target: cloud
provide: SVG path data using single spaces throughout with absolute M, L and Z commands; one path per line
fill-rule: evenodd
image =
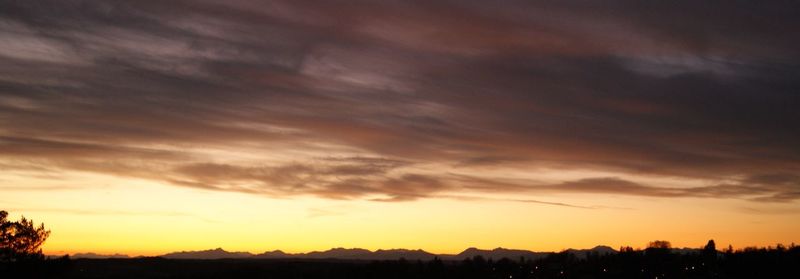
M 647 186 L 629 181 L 611 177 L 605 177 L 601 178 L 588 178 L 575 181 L 568 181 L 554 185 L 537 187 L 542 190 L 549 190 L 561 192 L 595 193 L 606 194 L 623 194 L 645 196 L 670 197 L 683 195 L 680 190 L 654 187 Z
M 86 158 L 90 158 L 137 157 L 143 159 L 179 159 L 182 154 L 176 154 L 172 152 L 154 149 L 137 148 L 121 146 L 115 146 L 90 143 L 72 142 L 31 138 L 0 137 L 0 152 L 9 156 L 24 156 L 29 158 L 33 157 L 56 158 L 73 157 L 78 156 Z
M 614 177 L 600 177 L 598 178 L 588 178 L 549 185 L 535 185 L 527 188 L 528 191 L 539 192 L 577 193 L 592 194 L 610 194 L 657 197 L 722 198 L 748 199 L 753 201 L 766 202 L 790 202 L 799 198 L 797 194 L 800 184 L 796 182 L 787 184 L 779 185 L 774 184 L 758 185 L 751 184 L 753 177 L 726 184 L 720 184 L 695 187 L 665 187 L 653 186 L 634 182 Z M 755 178 L 771 177 L 777 175 L 760 175 Z
M 19 162 L 41 168 L 84 171 L 157 180 L 183 186 L 277 196 L 314 195 L 319 197 L 400 201 L 431 197 L 445 192 L 564 193 L 617 194 L 670 198 L 687 197 L 739 198 L 767 202 L 798 201 L 797 178 L 787 174 L 800 172 L 799 94 L 800 82 L 798 38 L 784 33 L 800 26 L 795 2 L 699 4 L 693 1 L 588 3 L 567 1 L 511 1 L 489 5 L 478 1 L 360 2 L 356 4 L 234 1 L 138 1 L 134 3 L 77 1 L 8 2 L 0 12 L 0 36 L 10 43 L 0 54 L 0 164 Z M 553 170 L 601 172 L 607 175 L 510 181 L 504 174 Z M 648 185 L 640 177 L 702 181 L 706 186 Z M 452 173 L 474 173 L 469 181 Z
M 383 165 L 388 161 L 377 158 L 358 158 L 337 158 L 334 165 L 304 165 L 298 164 L 270 167 L 255 167 L 209 164 L 198 164 L 182 166 L 174 172 L 180 177 L 169 181 L 179 185 L 214 190 L 264 194 L 278 197 L 290 195 L 312 195 L 335 199 L 349 199 L 379 195 L 373 200 L 380 201 L 403 201 L 426 197 L 434 193 L 442 191 L 450 187 L 437 178 L 418 174 L 405 174 L 390 177 L 389 172 L 395 167 Z

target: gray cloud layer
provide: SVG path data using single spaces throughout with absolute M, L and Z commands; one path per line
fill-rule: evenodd
M 331 198 L 360 198 L 376 193 L 388 200 L 411 200 L 450 191 L 552 192 L 618 194 L 664 197 L 715 197 L 791 203 L 800 196 L 800 132 L 800 50 L 800 20 L 797 2 L 689 1 L 650 2 L 630 1 L 505 1 L 488 5 L 482 1 L 369 1 L 309 3 L 295 1 L 0 1 L 0 158 L 59 168 L 148 178 L 185 186 L 282 196 L 308 194 Z M 319 163 L 257 164 L 237 165 L 206 160 L 187 150 L 192 148 L 326 151 L 319 142 L 368 152 L 371 157 L 339 157 Z M 578 169 L 618 173 L 612 177 L 590 177 L 556 184 L 403 171 L 402 167 L 429 163 L 446 164 L 453 168 Z M 628 181 L 626 175 L 672 177 L 710 181 L 707 186 L 678 188 Z

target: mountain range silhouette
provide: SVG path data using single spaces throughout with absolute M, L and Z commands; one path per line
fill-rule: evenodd
M 488 259 L 499 259 L 503 258 L 516 259 L 524 258 L 534 260 L 543 258 L 554 252 L 537 252 L 526 250 L 499 248 L 488 250 L 479 249 L 474 247 L 469 248 L 457 254 L 435 254 L 419 249 L 415 250 L 407 249 L 381 249 L 373 251 L 359 248 L 343 248 L 339 247 L 323 251 L 314 251 L 306 253 L 287 253 L 280 250 L 268 251 L 258 254 L 246 252 L 235 252 L 227 251 L 221 248 L 197 251 L 184 251 L 168 253 L 157 257 L 172 259 L 334 259 L 357 260 L 395 260 L 399 259 L 414 260 L 430 260 L 437 258 L 444 260 L 461 260 L 478 256 Z M 585 258 L 589 253 L 606 254 L 614 254 L 618 251 L 610 247 L 601 245 L 590 249 L 568 249 L 563 252 L 571 253 L 580 258 Z M 125 255 L 102 255 L 90 253 L 74 254 L 72 258 L 116 258 L 125 257 Z M 701 251 L 698 249 L 683 248 L 674 250 L 684 252 Z

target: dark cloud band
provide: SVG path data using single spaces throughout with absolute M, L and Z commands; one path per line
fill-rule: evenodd
M 738 198 L 769 202 L 792 202 L 800 198 L 797 177 L 790 174 L 800 172 L 800 93 L 800 36 L 791 35 L 800 28 L 796 2 L 669 1 L 665 2 L 614 1 L 601 4 L 572 1 L 508 1 L 486 7 L 478 1 L 365 2 L 308 4 L 295 2 L 213 1 L 0 1 L 0 160 L 54 168 L 148 178 L 184 186 L 272 195 L 315 195 L 328 198 L 369 198 L 398 201 L 429 197 L 445 192 L 478 191 L 619 194 L 661 197 L 705 197 Z M 588 170 L 614 174 L 553 182 L 508 183 L 505 178 L 481 176 L 468 181 L 451 173 L 423 171 L 429 165 L 464 170 Z M 336 160 L 303 159 L 278 161 L 219 162 L 207 150 L 336 154 Z M 636 182 L 641 176 L 713 181 L 706 186 L 669 187 Z M 339 153 L 367 155 L 343 157 Z

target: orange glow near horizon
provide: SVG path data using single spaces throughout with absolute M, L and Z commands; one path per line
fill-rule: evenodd
M 15 219 L 22 214 L 46 225 L 53 232 L 43 249 L 48 254 L 100 253 L 153 256 L 176 251 L 204 250 L 221 247 L 229 251 L 244 251 L 255 253 L 276 250 L 293 253 L 326 250 L 334 247 L 377 249 L 422 249 L 434 253 L 455 254 L 469 247 L 487 249 L 499 247 L 540 251 L 558 251 L 569 248 L 590 248 L 598 245 L 643 247 L 650 240 L 667 239 L 677 247 L 700 247 L 709 239 L 715 239 L 720 247 L 762 246 L 791 243 L 800 227 L 795 221 L 798 214 L 766 215 L 747 211 L 739 202 L 702 199 L 680 199 L 636 198 L 606 196 L 601 198 L 607 205 L 626 204 L 625 208 L 584 209 L 501 200 L 467 201 L 448 199 L 431 199 L 403 202 L 329 200 L 310 197 L 279 199 L 239 193 L 226 193 L 167 186 L 145 180 L 129 180 L 112 177 L 79 174 L 84 184 L 96 184 L 102 187 L 68 188 L 56 190 L 6 190 L 2 201 Z M 581 204 L 590 204 L 599 197 L 575 195 L 553 195 L 546 198 Z
M 454 254 L 470 247 L 556 251 L 600 245 L 643 247 L 652 240 L 667 240 L 677 247 L 700 247 L 713 238 L 720 248 L 800 243 L 800 62 L 798 37 L 788 34 L 800 23 L 792 8 L 759 4 L 713 5 L 646 0 L 640 5 L 585 1 L 445 1 L 359 1 L 358 5 L 329 1 L 205 1 L 64 1 L 3 1 L 0 5 L 0 210 L 42 222 L 53 232 L 42 248 L 49 254 L 97 253 L 153 256 L 175 251 L 205 250 L 310 252 L 338 247 L 376 249 L 404 248 Z

